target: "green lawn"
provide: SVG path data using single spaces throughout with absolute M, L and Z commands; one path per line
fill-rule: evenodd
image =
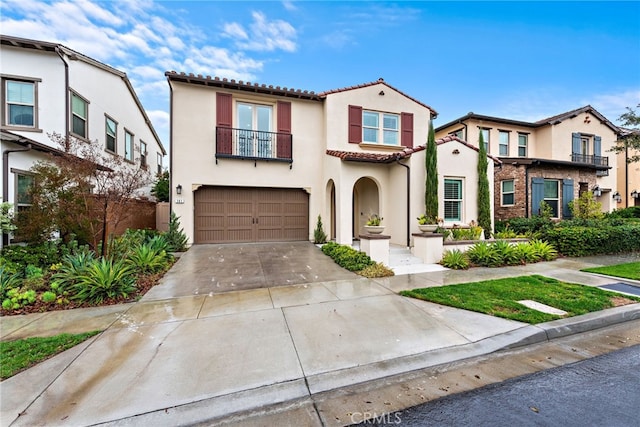
M 640 262 L 633 262 L 629 263 L 607 266 L 582 269 L 581 271 L 588 272 L 597 273 L 611 276 L 631 279 L 640 280 Z
M 63 334 L 51 337 L 36 337 L 12 341 L 6 341 L 0 342 L 0 379 L 4 380 L 38 363 L 74 346 L 101 332 L 99 331 L 94 331 L 86 333 L 74 335 L 70 334 Z
M 402 291 L 401 295 L 425 300 L 446 305 L 519 321 L 534 324 L 545 322 L 561 318 L 561 316 L 540 312 L 526 307 L 516 301 L 523 300 L 531 300 L 566 311 L 567 317 L 574 316 L 613 307 L 612 297 L 625 298 L 631 301 L 640 302 L 640 298 L 626 296 L 597 288 L 562 282 L 554 279 L 536 275 L 502 279 Z

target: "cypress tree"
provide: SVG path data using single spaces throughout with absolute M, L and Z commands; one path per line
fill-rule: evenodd
M 435 220 L 438 216 L 438 187 L 437 164 L 437 149 L 435 139 L 435 134 L 432 122 L 430 120 L 426 152 L 426 171 L 425 194 L 425 214 L 428 218 L 432 218 Z
M 489 238 L 491 234 L 491 216 L 489 182 L 487 175 L 488 161 L 484 142 L 482 132 L 480 132 L 479 143 L 479 148 L 477 169 L 478 175 L 478 183 L 477 188 L 478 194 L 477 198 L 478 220 L 478 225 L 484 228 L 485 238 Z

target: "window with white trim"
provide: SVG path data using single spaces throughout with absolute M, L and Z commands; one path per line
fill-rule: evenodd
M 157 174 L 160 175 L 162 174 L 163 164 L 163 157 L 161 153 L 157 153 Z
M 13 126 L 29 128 L 37 128 L 37 86 L 35 81 L 3 79 L 4 108 L 5 114 L 3 118 L 3 123 L 8 126 Z
M 71 132 L 77 136 L 84 138 L 88 138 L 88 101 L 77 94 L 72 92 L 71 95 L 71 103 L 72 123 Z
M 462 187 L 462 179 L 444 179 L 444 217 L 445 221 L 462 221 L 462 204 L 463 200 Z
M 521 157 L 527 157 L 528 153 L 528 136 L 527 134 L 519 133 L 518 136 L 518 156 Z
M 514 179 L 510 180 L 505 180 L 501 182 L 501 206 L 511 206 L 515 204 L 515 192 Z
M 551 208 L 553 218 L 559 218 L 559 180 L 544 179 L 544 202 L 548 204 Z
M 374 144 L 393 145 L 400 145 L 399 133 L 400 125 L 400 116 L 396 114 L 384 113 L 369 111 L 363 111 L 362 130 L 363 133 L 362 142 Z
M 450 135 L 458 138 L 462 140 L 464 140 L 464 129 L 462 128 L 458 130 L 451 133 L 450 134 Z
M 105 149 L 110 152 L 115 153 L 117 152 L 117 124 L 114 120 L 107 116 L 105 116 L 105 139 L 106 143 L 105 145 Z
M 499 155 L 502 156 L 508 156 L 509 154 L 509 136 L 510 132 L 501 130 L 500 132 L 499 130 Z
M 237 126 L 240 130 L 238 134 L 237 146 L 234 147 L 234 154 L 241 156 L 252 157 L 271 157 L 275 148 L 275 142 L 272 137 L 273 115 L 273 107 L 269 105 L 254 104 L 245 102 L 237 102 L 236 106 L 237 118 Z
M 134 161 L 134 135 L 125 129 L 125 159 L 132 162 Z

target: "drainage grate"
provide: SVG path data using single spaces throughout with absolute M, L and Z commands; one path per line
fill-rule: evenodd
M 618 283 L 614 283 L 601 286 L 599 287 L 604 289 L 611 290 L 621 292 L 634 295 L 640 296 L 640 287 L 638 287 L 621 282 L 616 282 Z

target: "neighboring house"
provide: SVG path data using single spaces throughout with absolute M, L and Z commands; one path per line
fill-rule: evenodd
M 2 184 L 2 200 L 10 202 L 19 210 L 29 206 L 28 188 L 34 182 L 29 170 L 37 161 L 46 159 L 47 153 L 57 152 L 59 148 L 48 136 L 55 133 L 102 145 L 107 153 L 125 158 L 132 167 L 146 166 L 155 175 L 163 166 L 163 158 L 166 152 L 130 82 L 125 73 L 72 50 L 60 44 L 0 35 L 1 118 L 1 147 L 3 154 L 3 165 L 0 179 Z
M 632 148 L 627 148 L 627 150 L 617 153 L 617 187 L 621 196 L 621 200 L 620 207 L 640 206 L 640 161 L 629 163 L 626 161 L 633 156 L 640 156 L 640 151 Z M 621 132 L 620 139 L 622 140 L 633 133 L 637 135 L 640 131 L 620 128 Z
M 416 217 L 424 211 L 425 149 L 429 122 L 437 113 L 427 105 L 394 88 L 382 79 L 361 85 L 319 93 L 176 72 L 166 72 L 171 91 L 171 148 L 172 210 L 179 216 L 190 243 L 213 243 L 306 240 L 312 239 L 317 216 L 321 214 L 327 235 L 340 243 L 349 244 L 362 233 L 368 217 L 378 213 L 393 244 L 411 245 L 411 233 L 418 231 Z M 446 140 L 438 146 L 440 211 L 449 224 L 470 222 L 477 219 L 475 200 L 477 151 L 459 140 Z
M 501 159 L 502 165 L 495 170 L 494 206 L 496 221 L 517 217 L 530 217 L 540 212 L 540 203 L 544 201 L 551 206 L 554 218 L 571 218 L 569 203 L 585 191 L 593 191 L 604 212 L 608 212 L 620 206 L 615 194 L 624 190 L 617 187 L 616 155 L 606 155 L 618 138 L 619 129 L 592 107 L 586 106 L 536 122 L 526 122 L 471 113 L 436 128 L 436 136 L 454 135 L 477 146 L 481 131 L 487 152 Z

